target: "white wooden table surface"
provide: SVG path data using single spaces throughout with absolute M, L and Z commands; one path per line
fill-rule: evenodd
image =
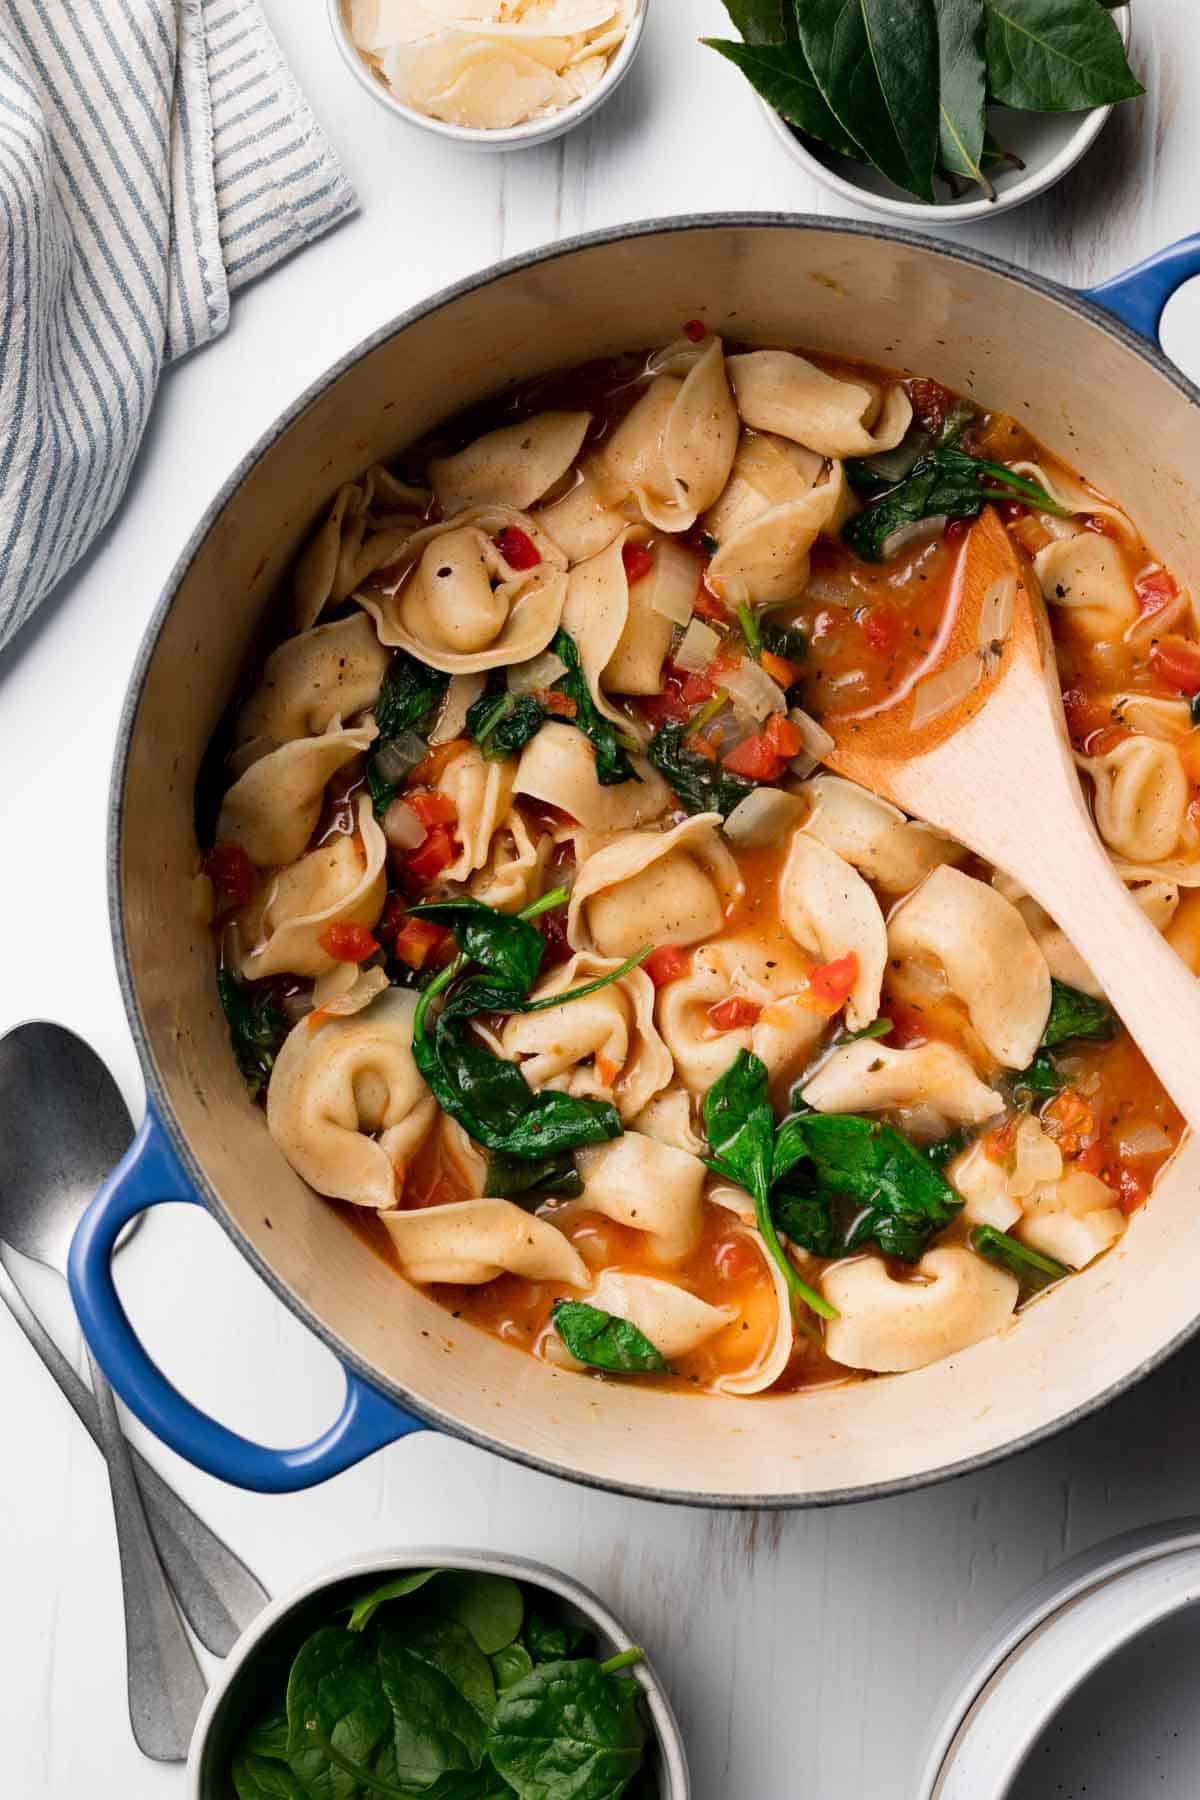
M 998 1610 L 1042 1572 L 1082 1546 L 1130 1525 L 1200 1510 L 1200 1342 L 1118 1404 L 1045 1448 L 939 1490 L 822 1513 L 762 1516 L 669 1509 L 595 1493 L 513 1467 L 456 1441 L 422 1434 L 311 1493 L 287 1499 L 245 1495 L 198 1474 L 153 1445 L 154 1460 L 277 1592 L 350 1549 L 440 1541 L 510 1549 L 555 1562 L 597 1588 L 660 1660 L 687 1735 L 698 1800 L 908 1800 L 919 1747 L 960 1656 Z M 229 334 L 168 376 L 124 507 L 102 543 L 0 663 L 0 970 L 0 1030 L 30 1015 L 69 1021 L 105 1054 L 139 1116 L 142 1087 L 112 968 L 104 893 L 105 804 L 112 739 L 130 664 L 155 598 L 196 518 L 232 466 L 300 389 L 380 322 L 455 277 L 564 233 L 698 208 L 832 208 L 770 137 L 748 89 L 695 38 L 724 26 L 719 0 L 653 0 L 642 56 L 621 93 L 590 127 L 544 149 L 500 157 L 470 155 L 406 129 L 365 100 L 333 52 L 320 0 L 267 0 L 267 12 L 362 197 L 360 217 L 235 302 Z M 183 1772 L 143 1762 L 127 1730 L 117 1564 L 103 1466 L 11 1322 L 0 1310 L 0 1735 L 6 1800 L 180 1800 Z M 262 1287 L 214 1224 L 187 1208 L 155 1215 L 123 1259 L 122 1291 L 152 1350 L 188 1393 L 240 1430 L 278 1444 L 316 1434 L 337 1408 L 341 1380 L 331 1359 Z M 1103 277 L 1200 224 L 1200 41 L 1191 0 L 1136 0 L 1135 55 L 1153 91 L 1112 123 L 1089 161 L 1048 199 L 962 236 L 1020 264 L 1080 285 Z M 1168 348 L 1200 374 L 1200 291 L 1172 307 Z M 21 1265 L 29 1290 L 73 1343 L 62 1292 Z

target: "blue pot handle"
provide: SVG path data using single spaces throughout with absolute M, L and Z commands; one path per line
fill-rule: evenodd
M 1200 274 L 1200 236 L 1199 232 L 1170 245 L 1131 269 L 1094 288 L 1082 291 L 1082 297 L 1107 310 L 1136 332 L 1157 345 L 1162 314 L 1169 299 L 1190 278 Z
M 255 1444 L 216 1422 L 181 1395 L 150 1359 L 136 1335 L 115 1289 L 110 1262 L 121 1231 L 138 1213 L 163 1202 L 202 1203 L 192 1189 L 152 1108 L 148 1108 L 145 1120 L 128 1153 L 98 1193 L 78 1227 L 69 1255 L 69 1279 L 73 1299 L 86 1339 L 115 1390 L 144 1425 L 172 1449 L 199 1468 L 230 1483 L 260 1492 L 283 1493 L 310 1487 L 346 1469 L 374 1451 L 423 1426 L 348 1369 L 346 1398 L 339 1417 L 319 1439 L 296 1449 L 278 1450 Z

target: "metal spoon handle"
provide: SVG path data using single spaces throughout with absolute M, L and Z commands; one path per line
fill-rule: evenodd
M 175 1605 L 152 1539 L 111 1388 L 89 1350 L 89 1364 L 103 1450 L 108 1464 L 120 1559 L 125 1622 L 128 1695 L 131 1726 L 136 1741 L 145 1755 L 160 1761 L 185 1761 L 192 1732 L 205 1698 L 206 1683 Z
M 268 1602 L 269 1596 L 257 1578 L 135 1449 L 129 1446 L 134 1471 L 158 1554 L 185 1616 L 201 1643 L 216 1655 L 223 1656 Z M 92 1395 L 35 1313 L 0 1260 L 0 1296 L 94 1442 L 102 1450 L 97 1407 Z

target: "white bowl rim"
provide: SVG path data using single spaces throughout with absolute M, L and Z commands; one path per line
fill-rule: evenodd
M 579 125 L 608 99 L 627 73 L 641 45 L 650 0 L 636 0 L 633 16 L 624 38 L 598 83 L 587 93 L 554 113 L 510 127 L 492 128 L 465 127 L 427 115 L 399 100 L 371 71 L 351 37 L 343 11 L 343 0 L 327 0 L 326 10 L 333 36 L 345 64 L 358 82 L 377 101 L 398 118 L 444 139 L 478 148 L 500 151 L 550 141 Z
M 1110 117 L 1115 102 L 1083 112 L 1079 123 L 1058 152 L 1046 162 L 1028 170 L 1013 184 L 997 191 L 996 201 L 984 199 L 930 203 L 877 194 L 837 172 L 806 147 L 779 113 L 766 100 L 756 96 L 771 129 L 789 153 L 828 190 L 883 217 L 908 220 L 923 224 L 962 224 L 994 218 L 1039 196 L 1063 179 L 1089 151 Z M 1113 17 L 1126 48 L 1132 35 L 1128 0 L 1113 9 Z
M 622 1652 L 636 1646 L 624 1625 L 592 1591 L 559 1569 L 519 1555 L 434 1545 L 358 1552 L 314 1573 L 285 1594 L 269 1602 L 235 1642 L 205 1700 L 194 1729 L 187 1761 L 187 1800 L 206 1800 L 199 1784 L 202 1761 L 215 1717 L 245 1666 L 265 1637 L 284 1619 L 314 1595 L 349 1579 L 433 1567 L 500 1574 L 550 1591 L 585 1613 Z M 682 1734 L 667 1692 L 648 1655 L 631 1669 L 642 1688 L 658 1741 L 667 1782 L 666 1800 L 690 1800 L 690 1775 Z

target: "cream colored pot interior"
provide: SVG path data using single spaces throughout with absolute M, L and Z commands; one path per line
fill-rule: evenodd
M 1004 1335 L 925 1371 L 787 1399 L 756 1401 L 673 1396 L 555 1371 L 454 1320 L 384 1267 L 289 1169 L 241 1087 L 216 1001 L 209 936 L 192 918 L 191 885 L 197 860 L 191 797 L 202 752 L 234 689 L 265 610 L 317 514 L 339 483 L 395 453 L 440 420 L 519 379 L 624 349 L 667 341 L 694 315 L 734 339 L 852 353 L 936 377 L 1014 415 L 1129 509 L 1171 567 L 1200 577 L 1200 414 L 1173 383 L 1104 328 L 1023 282 L 925 246 L 848 231 L 765 223 L 698 225 L 583 246 L 507 273 L 456 297 L 382 341 L 316 397 L 253 467 L 210 528 L 180 584 L 149 660 L 125 769 L 118 875 L 128 968 L 152 1081 L 233 1230 L 297 1309 L 384 1384 L 450 1424 L 565 1472 L 648 1491 L 743 1500 L 811 1499 L 929 1476 L 1041 1431 L 1133 1375 L 1191 1327 L 1200 1285 L 1200 1246 L 1193 1227 L 1200 1147 L 1189 1143 L 1116 1250 L 1026 1312 Z

